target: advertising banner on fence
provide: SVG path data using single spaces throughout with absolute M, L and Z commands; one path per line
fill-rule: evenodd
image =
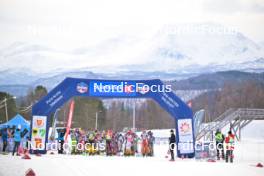
M 179 119 L 178 121 L 178 125 L 179 139 L 178 148 L 181 154 L 185 154 L 194 152 L 193 143 L 193 135 L 192 124 L 192 120 L 190 119 Z
M 192 142 L 193 140 L 193 135 L 192 124 L 192 120 L 190 119 L 179 119 L 178 122 L 179 139 L 179 142 Z
M 32 132 L 31 145 L 33 149 L 40 149 L 44 147 L 44 146 L 41 145 L 45 145 L 46 134 L 47 116 L 33 116 L 32 123 Z

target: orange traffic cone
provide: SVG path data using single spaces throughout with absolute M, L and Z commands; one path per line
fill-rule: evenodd
M 36 176 L 35 172 L 31 169 L 31 168 L 27 170 L 25 174 L 25 176 Z
M 217 162 L 213 159 L 208 159 L 207 162 Z
M 31 157 L 27 154 L 26 154 L 21 158 L 24 159 L 31 159 Z
M 259 163 L 255 166 L 258 167 L 262 168 L 264 166 L 260 163 Z

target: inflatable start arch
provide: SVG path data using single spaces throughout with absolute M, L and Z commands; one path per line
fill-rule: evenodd
M 36 146 L 32 148 L 31 152 L 33 152 L 46 153 L 46 145 L 48 138 L 48 130 L 51 123 L 51 114 L 53 113 L 66 102 L 73 97 L 78 96 L 108 98 L 150 98 L 154 100 L 172 116 L 175 120 L 177 148 L 177 157 L 194 157 L 194 145 L 193 114 L 191 109 L 178 97 L 171 91 L 169 86 L 162 83 L 159 79 L 151 80 L 100 80 L 88 79 L 66 78 L 66 79 L 49 92 L 48 95 L 43 98 L 32 107 L 31 136 L 31 145 Z M 37 147 L 39 143 L 44 144 L 44 147 Z

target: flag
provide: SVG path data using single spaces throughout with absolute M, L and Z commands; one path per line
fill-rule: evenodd
M 55 138 L 55 130 L 57 121 L 58 113 L 59 110 L 57 110 L 54 115 L 52 126 L 52 130 L 50 138 L 52 140 L 56 139 Z
M 69 111 L 68 120 L 66 128 L 65 138 L 65 142 L 67 142 L 67 139 L 70 132 L 72 121 L 73 114 L 74 110 L 74 100 L 72 100 L 70 104 L 70 110 Z

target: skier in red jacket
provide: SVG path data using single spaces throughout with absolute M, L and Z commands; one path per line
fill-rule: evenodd
M 233 163 L 233 156 L 234 158 L 233 154 L 234 146 L 234 141 L 235 137 L 230 130 L 228 133 L 228 135 L 225 139 L 226 147 L 226 162 L 229 162 L 229 158 L 231 163 Z

